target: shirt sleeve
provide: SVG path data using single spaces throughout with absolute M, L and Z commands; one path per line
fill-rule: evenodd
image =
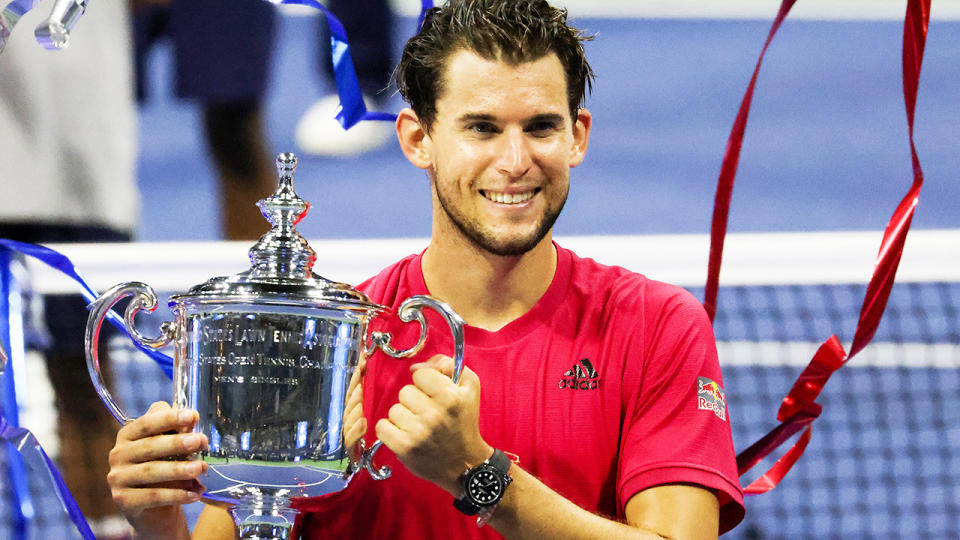
M 699 302 L 684 289 L 648 281 L 645 306 L 639 311 L 643 314 L 635 333 L 628 363 L 632 368 L 623 388 L 624 412 L 623 436 L 621 441 L 618 486 L 619 507 L 622 512 L 630 498 L 644 489 L 663 484 L 686 483 L 702 486 L 715 492 L 721 505 L 720 534 L 732 528 L 744 517 L 743 498 L 737 474 L 728 412 L 714 336 L 708 317 Z

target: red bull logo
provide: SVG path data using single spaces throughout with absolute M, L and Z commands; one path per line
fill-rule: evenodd
M 697 401 L 699 409 L 713 411 L 716 416 L 722 420 L 726 420 L 726 405 L 724 392 L 721 386 L 717 382 L 705 377 L 698 377 L 698 390 Z

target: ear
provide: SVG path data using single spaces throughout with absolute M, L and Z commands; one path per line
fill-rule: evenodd
M 432 164 L 430 157 L 430 139 L 420 122 L 415 112 L 409 108 L 404 108 L 398 115 L 395 125 L 397 136 L 403 153 L 414 166 L 423 169 L 429 168 Z
M 577 166 L 584 160 L 586 151 L 588 146 L 592 123 L 592 114 L 585 108 L 579 108 L 573 127 L 573 140 L 570 152 L 570 157 L 569 166 L 572 168 Z

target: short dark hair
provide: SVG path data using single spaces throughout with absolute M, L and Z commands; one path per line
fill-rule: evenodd
M 567 24 L 567 11 L 550 5 L 546 0 L 447 0 L 442 7 L 432 9 L 427 13 L 421 30 L 406 43 L 394 76 L 399 91 L 428 131 L 436 118 L 436 103 L 443 91 L 443 77 L 447 59 L 457 50 L 469 50 L 488 60 L 501 60 L 514 65 L 539 59 L 552 52 L 557 55 L 565 71 L 569 108 L 574 121 L 588 91 L 592 89 L 593 72 L 586 59 L 582 43 L 593 38 Z

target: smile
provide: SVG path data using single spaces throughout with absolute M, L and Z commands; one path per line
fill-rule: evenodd
M 521 204 L 531 199 L 540 189 L 535 189 L 521 193 L 507 193 L 481 190 L 480 193 L 487 199 L 494 202 L 502 204 Z

